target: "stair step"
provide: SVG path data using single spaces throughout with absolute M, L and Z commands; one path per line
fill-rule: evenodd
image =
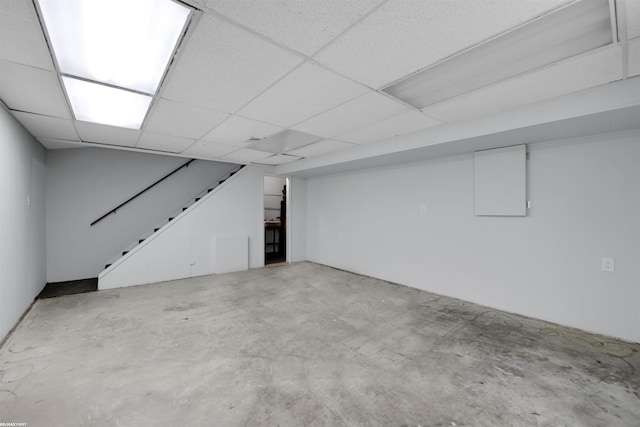
M 211 192 L 212 190 L 213 192 L 213 188 L 211 188 L 207 190 L 207 193 Z
M 112 264 L 106 264 L 105 267 L 105 269 L 109 268 Z
M 122 254 L 123 256 L 127 254 L 129 251 L 123 251 Z
M 202 198 L 197 198 L 196 197 L 195 202 L 197 202 Z
M 155 228 L 154 231 L 155 232 L 159 231 L 161 229 L 159 228 Z
M 171 217 L 167 220 L 170 221 L 171 221 L 175 218 Z
M 231 172 L 230 175 L 230 177 L 234 175 L 236 172 Z
M 189 208 L 187 207 L 183 207 L 182 211 L 184 212 L 185 211 Z
M 139 241 L 139 245 L 140 244 L 146 240 L 144 239 L 140 239 Z
M 220 180 L 219 183 L 220 184 L 224 183 L 226 180 L 227 179 L 222 179 L 224 180 Z

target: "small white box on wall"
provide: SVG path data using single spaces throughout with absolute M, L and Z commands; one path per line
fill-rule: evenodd
M 475 216 L 526 216 L 527 212 L 526 189 L 526 144 L 508 147 L 474 152 L 474 198 Z

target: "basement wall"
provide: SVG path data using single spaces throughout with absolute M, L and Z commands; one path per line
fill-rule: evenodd
M 22 315 L 45 285 L 46 279 L 46 246 L 45 191 L 46 151 L 4 108 L 0 107 L 0 295 L 0 341 L 14 327 Z
M 74 148 L 62 150 L 49 150 L 48 155 L 47 182 L 47 282 L 55 282 L 95 277 L 102 271 L 109 260 L 139 239 L 151 234 L 154 228 L 165 224 L 169 216 L 206 187 L 222 178 L 238 165 L 226 163 L 197 160 L 188 167 L 181 170 L 94 226 L 90 223 L 190 159 L 142 153 L 95 148 Z
M 529 144 L 531 158 L 528 162 L 528 199 L 533 203 L 526 217 L 474 217 L 473 153 L 439 158 L 412 164 L 308 178 L 308 258 L 312 261 L 496 308 L 640 343 L 640 154 L 640 130 L 572 140 Z M 615 272 L 602 272 L 602 257 L 615 258 Z

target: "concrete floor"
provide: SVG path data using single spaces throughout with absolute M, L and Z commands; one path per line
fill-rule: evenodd
M 636 426 L 640 425 L 640 346 L 549 324 L 310 263 L 299 263 L 237 273 L 196 278 L 146 286 L 40 300 L 0 350 L 0 422 L 26 422 L 28 426 L 189 426 L 302 425 L 355 426 Z

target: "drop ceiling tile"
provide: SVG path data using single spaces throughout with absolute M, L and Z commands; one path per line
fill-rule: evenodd
M 6 61 L 0 59 L 0 98 L 10 109 L 63 118 L 71 118 L 70 114 L 57 77 L 54 72 L 31 67 Z
M 307 119 L 365 93 L 366 88 L 319 66 L 311 63 L 306 63 L 288 75 L 242 109 L 239 114 L 287 127 Z
M 637 38 L 628 42 L 628 73 L 629 77 L 640 75 L 640 38 Z
M 412 110 L 408 107 L 386 96 L 376 92 L 371 91 L 366 94 L 292 127 L 293 129 L 315 135 L 320 135 L 326 138 L 331 138 L 345 133 Z
M 183 151 L 181 154 L 192 157 L 214 159 L 218 159 L 238 149 L 237 147 L 229 145 L 200 140 L 195 142 L 192 146 Z
M 384 120 L 378 122 L 360 129 L 346 133 L 337 137 L 338 140 L 359 144 L 371 142 L 389 138 L 425 129 L 443 123 L 418 111 L 411 111 L 403 114 Z
M 224 159 L 243 163 L 250 162 L 256 162 L 267 158 L 271 156 L 271 154 L 266 152 L 247 148 L 245 148 L 234 152 L 225 156 L 224 155 Z
M 251 148 L 276 154 L 295 149 L 318 141 L 322 139 L 321 137 L 291 130 L 287 130 L 253 144 Z
M 246 142 L 251 138 L 261 139 L 274 134 L 283 130 L 283 128 L 266 123 L 253 120 L 237 116 L 231 116 L 202 138 L 203 140 L 227 144 L 242 146 L 253 142 Z
M 290 163 L 297 160 L 301 160 L 301 157 L 291 155 L 283 154 L 277 154 L 262 160 L 258 161 L 256 163 L 271 165 L 278 165 Z
M 144 127 L 145 131 L 193 139 L 198 139 L 204 135 L 228 116 L 227 114 L 202 108 L 171 101 L 162 98 L 152 109 Z
M 294 155 L 302 157 L 309 157 L 318 156 L 324 154 L 357 146 L 357 145 L 340 141 L 332 140 L 327 139 L 327 140 L 320 141 L 295 150 L 293 150 L 287 153 L 288 154 Z
M 626 15 L 627 39 L 631 39 L 640 36 L 640 2 L 637 0 L 623 0 L 624 8 Z
M 71 120 L 54 117 L 40 115 L 15 111 L 12 113 L 29 132 L 35 137 L 42 137 L 51 139 L 70 140 L 79 140 Z
M 309 55 L 315 52 L 359 19 L 381 1 L 379 0 L 307 0 L 303 1 L 295 0 L 266 1 L 261 0 L 209 0 L 206 5 L 231 19 L 299 52 Z
M 75 148 L 83 147 L 83 145 L 69 141 L 57 139 L 45 138 L 37 138 L 40 143 L 46 148 L 50 150 L 64 149 Z
M 149 132 L 143 132 L 136 146 L 138 148 L 168 152 L 179 153 L 191 145 L 195 141 L 191 139 L 151 133 Z
M 220 111 L 234 112 L 303 61 L 301 58 L 211 14 L 204 14 L 199 22 L 193 34 L 187 42 L 179 59 L 174 65 L 162 94 L 163 97 Z
M 510 108 L 562 95 L 619 80 L 622 76 L 622 52 L 619 44 L 597 50 L 556 64 L 528 74 L 510 79 L 434 105 L 423 110 L 429 115 L 444 121 L 452 121 L 463 120 L 486 115 Z
M 135 146 L 141 132 L 137 130 L 104 125 L 80 121 L 76 121 L 76 127 L 83 142 L 89 142 L 112 145 L 132 147 Z
M 566 1 L 562 0 L 515 1 L 509 0 L 441 1 L 407 0 L 390 0 L 318 54 L 315 59 L 332 69 L 374 88 L 380 88 L 392 82 L 534 17 Z
M 33 17 L 27 16 L 22 16 L 5 12 L 4 8 L 0 12 L 0 59 L 4 59 L 10 61 L 45 69 L 52 70 L 53 65 L 49 51 L 41 28 L 39 24 Z

